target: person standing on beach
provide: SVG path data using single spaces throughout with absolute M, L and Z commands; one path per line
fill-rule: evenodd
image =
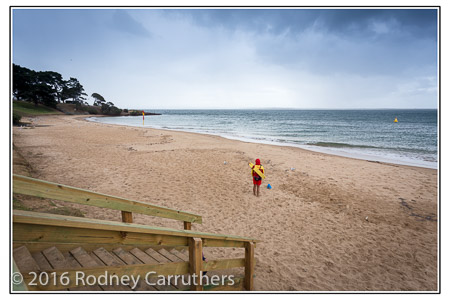
M 255 168 L 263 173 L 264 173 L 264 167 L 261 165 L 260 160 L 261 159 L 256 159 L 255 164 L 252 168 L 253 186 L 253 194 L 258 197 L 259 197 L 260 190 L 260 186 L 262 182 L 262 178 L 255 172 Z

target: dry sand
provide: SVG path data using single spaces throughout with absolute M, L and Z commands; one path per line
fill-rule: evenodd
M 208 135 L 101 124 L 88 122 L 79 116 L 59 116 L 31 118 L 35 128 L 29 129 L 13 128 L 13 143 L 33 169 L 33 177 L 195 213 L 203 215 L 203 225 L 193 224 L 193 230 L 253 237 L 264 241 L 256 247 L 255 290 L 312 291 L 437 291 L 437 170 L 372 162 L 317 153 L 295 148 L 247 143 Z M 252 162 L 259 157 L 267 173 L 259 199 L 253 195 L 250 172 L 247 162 Z M 120 221 L 120 215 L 109 210 L 69 204 L 82 210 L 88 217 Z M 181 228 L 181 222 L 137 215 L 134 221 L 145 224 Z M 222 249 L 207 248 L 206 256 L 220 257 L 228 254 Z M 268 182 L 273 186 L 272 190 L 265 189 Z

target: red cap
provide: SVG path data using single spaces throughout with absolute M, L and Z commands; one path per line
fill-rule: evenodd
M 260 165 L 260 159 L 256 159 L 255 163 L 256 165 Z

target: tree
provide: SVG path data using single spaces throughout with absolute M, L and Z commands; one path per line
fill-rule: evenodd
M 101 110 L 102 114 L 109 115 L 120 115 L 122 111 L 122 110 L 118 108 L 111 102 L 106 102 L 108 103 L 103 103 L 101 106 Z
M 13 94 L 15 98 L 19 100 L 32 101 L 36 106 L 40 103 L 52 107 L 56 107 L 56 97 L 58 92 L 58 88 L 56 88 L 58 77 L 62 79 L 58 73 L 54 72 L 38 72 L 13 64 Z
M 94 93 L 90 96 L 93 97 L 95 99 L 93 105 L 96 106 L 102 106 L 102 104 L 106 103 L 106 99 L 105 101 L 104 97 L 97 93 Z
M 64 81 L 61 74 L 51 71 L 47 71 L 45 72 L 39 72 L 40 74 L 41 81 L 44 82 L 51 87 L 53 93 L 56 100 L 60 103 L 62 102 L 62 92 L 64 88 Z
M 21 100 L 30 100 L 32 96 L 32 91 L 36 75 L 35 72 L 29 69 L 13 64 L 13 94 L 16 99 Z
M 83 87 L 76 78 L 70 77 L 70 79 L 69 80 L 64 82 L 64 86 L 62 92 L 62 100 L 65 101 L 68 99 L 73 99 L 71 100 L 77 103 L 82 102 L 87 99 L 82 96 L 88 96 L 86 95 L 88 94 L 84 93 L 84 89 Z
M 56 108 L 57 101 L 56 100 L 54 91 L 50 85 L 46 82 L 42 80 L 41 76 L 44 75 L 38 73 L 37 80 L 36 84 L 33 87 L 33 93 L 32 98 L 36 105 L 39 103 L 45 104 L 44 105 Z
M 77 108 L 84 104 L 87 96 L 82 85 L 77 79 L 72 77 L 68 80 L 63 80 L 62 75 L 56 72 L 50 71 L 39 71 L 39 72 L 14 64 L 13 65 L 13 95 L 16 100 L 32 101 L 37 106 L 39 103 L 56 108 L 57 103 L 65 102 L 68 99 L 72 99 L 72 101 L 76 103 Z M 103 99 L 98 103 L 102 104 L 107 102 L 105 100 L 101 95 L 94 93 L 98 99 Z

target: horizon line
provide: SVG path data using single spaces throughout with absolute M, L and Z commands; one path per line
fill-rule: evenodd
M 272 108 L 131 108 L 127 110 L 437 110 L 440 108 L 280 108 L 274 107 Z

